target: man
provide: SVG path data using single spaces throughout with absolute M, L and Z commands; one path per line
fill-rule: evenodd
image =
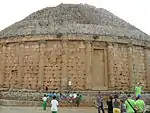
M 51 112 L 53 113 L 57 113 L 58 109 L 58 101 L 56 100 L 56 96 L 53 96 L 53 99 L 51 101 Z
M 131 100 L 131 95 L 129 95 L 131 94 L 127 95 L 127 100 L 125 102 L 127 113 L 135 113 L 135 102 L 132 98 Z
M 46 94 L 48 91 L 48 87 L 46 85 L 45 91 L 46 89 Z
M 97 98 L 98 109 L 98 113 L 100 113 L 100 108 L 102 111 L 102 113 L 106 113 L 104 112 L 103 103 L 103 98 L 101 94 L 100 93 L 99 91 Z
M 71 90 L 71 87 L 72 83 L 70 79 L 68 81 L 68 90 Z
M 137 86 L 135 87 L 135 91 L 136 99 L 139 94 L 140 96 L 142 91 L 143 85 L 141 83 L 137 83 Z
M 137 113 L 144 113 L 145 107 L 145 102 L 141 99 L 141 95 L 138 95 L 137 99 L 135 103 L 135 107 L 137 111 Z

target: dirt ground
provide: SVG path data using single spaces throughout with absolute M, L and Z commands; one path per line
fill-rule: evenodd
M 49 106 L 46 111 L 43 111 L 41 107 L 16 107 L 4 106 L 0 106 L 0 113 L 51 113 L 50 108 Z M 87 107 L 82 108 L 84 107 L 79 108 L 71 107 L 73 108 L 69 107 L 71 108 L 64 107 L 63 107 L 59 108 L 59 109 L 58 113 L 97 113 L 97 112 L 96 108 L 89 107 L 85 108 Z

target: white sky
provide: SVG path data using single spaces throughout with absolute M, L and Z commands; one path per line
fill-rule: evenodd
M 7 27 L 15 22 L 16 22 L 24 18 L 30 14 L 36 11 L 46 7 L 55 6 L 61 3 L 82 3 L 86 4 L 93 5 L 100 8 L 104 8 L 118 16 L 128 22 L 140 29 L 146 33 L 150 35 L 150 23 L 149 25 L 150 17 L 150 0 L 0 0 L 0 30 L 5 29 L 3 28 Z

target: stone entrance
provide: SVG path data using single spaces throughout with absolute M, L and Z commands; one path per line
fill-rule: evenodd
M 105 50 L 103 49 L 95 49 L 93 50 L 93 54 L 92 69 L 92 76 L 93 74 L 92 78 L 92 82 L 93 90 L 105 90 L 107 89 L 106 84 L 107 84 L 106 81 L 106 76 L 107 76 L 105 72 L 106 64 L 105 57 L 106 59 L 105 54 Z

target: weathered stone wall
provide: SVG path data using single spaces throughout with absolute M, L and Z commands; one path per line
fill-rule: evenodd
M 86 54 L 85 47 L 85 43 L 82 41 L 71 41 L 73 42 L 68 42 L 68 55 L 67 53 L 68 57 L 67 63 L 68 73 L 68 77 L 72 82 L 73 87 L 76 89 L 86 89 L 86 68 L 85 70 L 86 66 L 85 68 L 86 57 L 85 59 Z
M 128 90 L 129 88 L 130 79 L 129 72 L 128 67 L 129 69 L 128 58 L 128 49 L 127 45 L 121 44 L 114 44 L 113 49 L 112 53 L 113 51 L 112 61 L 113 59 L 112 63 L 113 62 L 112 66 L 113 70 L 113 74 L 110 79 L 110 82 L 113 89 L 118 90 Z
M 133 84 L 134 86 L 137 82 L 141 82 L 141 83 L 146 85 L 145 72 L 144 56 L 144 48 L 142 47 L 135 46 L 133 47 L 133 51 L 132 55 L 133 53 L 132 59 L 133 57 Z
M 43 81 L 44 80 L 43 84 L 45 88 L 46 86 L 52 89 L 54 89 L 59 88 L 59 90 L 61 86 L 62 72 L 62 53 L 63 47 L 61 42 L 59 41 L 51 41 L 53 42 L 48 42 L 44 44 L 43 45 L 43 50 L 42 48 L 41 52 L 42 50 L 44 55 L 43 58 L 41 56 L 41 60 L 43 59 L 43 63 L 44 69 L 41 64 L 41 66 L 43 69 L 44 73 L 41 72 L 41 75 L 45 76 L 44 77 Z M 42 82 L 42 79 L 41 80 Z
M 113 41 L 111 37 L 99 37 L 95 38 L 89 37 L 70 37 L 68 36 L 61 38 L 50 36 L 31 36 L 27 37 L 23 37 L 8 39 L 1 39 L 0 44 L 1 48 L 0 49 L 0 87 L 16 88 L 35 89 L 37 90 L 45 88 L 47 85 L 49 89 L 58 89 L 56 90 L 66 89 L 68 80 L 72 80 L 72 88 L 75 90 L 126 90 L 132 89 L 136 82 L 141 82 L 145 84 L 145 89 L 149 90 L 149 80 L 148 82 L 149 74 L 149 59 L 150 51 L 146 45 L 142 46 L 143 42 L 139 42 L 137 46 L 136 40 L 133 45 L 126 40 L 120 39 L 122 40 Z M 93 71 L 93 67 L 96 68 Z
M 18 54 L 19 52 L 17 48 L 18 48 L 18 44 L 12 43 L 13 44 L 5 45 L 3 47 L 3 54 L 4 54 L 3 58 L 4 66 L 3 64 L 4 68 L 3 74 L 4 76 L 4 87 L 11 87 L 15 88 L 18 87 L 19 83 L 18 79 L 16 78 L 19 78 L 18 70 L 19 68 L 19 61 Z
M 146 54 L 147 52 L 147 66 L 146 77 L 147 89 L 150 89 L 150 49 L 147 49 Z
M 36 42 L 28 42 L 30 43 L 25 43 L 20 45 L 20 52 L 22 48 L 22 55 L 19 54 L 20 58 L 21 56 L 20 64 L 22 67 L 21 66 L 19 70 L 20 72 L 20 76 L 21 76 L 19 80 L 21 82 L 20 84 L 22 88 L 33 89 L 37 89 L 38 83 L 39 67 L 40 69 L 39 65 L 40 61 L 39 56 L 40 58 L 40 53 L 39 48 L 40 50 L 39 46 L 41 46 Z

